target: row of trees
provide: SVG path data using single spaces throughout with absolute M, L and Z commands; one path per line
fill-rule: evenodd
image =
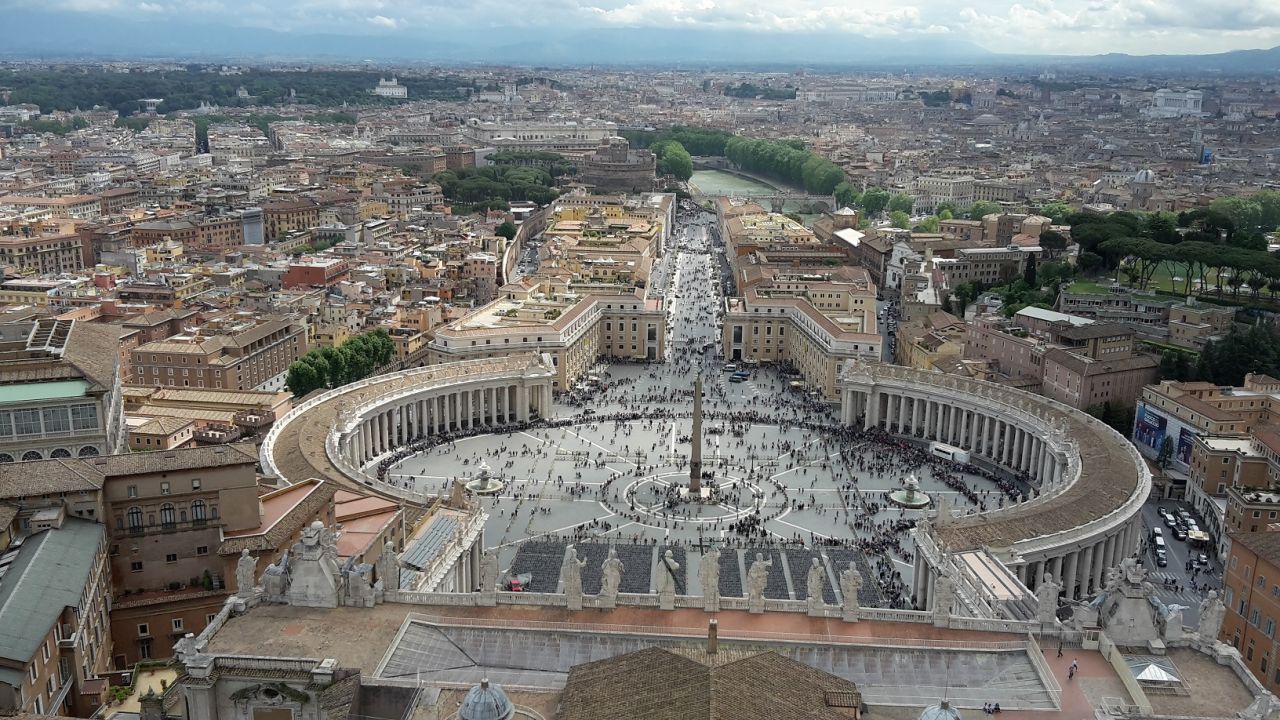
M 655 154 L 657 161 L 657 175 L 669 175 L 685 182 L 691 178 L 693 170 L 692 158 L 690 154 L 680 142 L 670 139 L 660 141 L 650 146 L 651 151 Z
M 488 161 L 494 165 L 508 166 L 533 166 L 543 169 L 554 178 L 577 174 L 577 168 L 570 160 L 558 153 L 539 151 L 505 151 L 492 154 L 488 157 Z
M 530 201 L 540 204 L 546 204 L 558 197 L 551 174 L 542 168 L 523 166 L 491 166 L 478 168 L 464 168 L 444 171 L 431 178 L 440 186 L 445 197 L 452 201 L 473 204 L 495 200 L 510 201 Z
M 751 139 L 735 136 L 726 142 L 724 155 L 744 170 L 759 173 L 777 178 L 795 186 L 803 187 L 806 192 L 817 194 L 831 194 L 846 178 L 842 169 L 829 160 L 806 149 L 801 140 L 785 140 Z
M 675 126 L 669 129 L 660 131 L 652 130 L 624 130 L 620 132 L 634 148 L 649 148 L 662 140 L 673 140 L 679 143 L 693 156 L 724 156 L 726 143 L 735 136 L 729 132 L 715 129 Z
M 368 377 L 373 371 L 389 362 L 394 354 L 394 343 L 385 330 L 379 329 L 350 339 L 336 347 L 314 348 L 288 366 L 286 385 L 296 397 L 302 397 L 315 390 L 325 388 L 335 388 Z

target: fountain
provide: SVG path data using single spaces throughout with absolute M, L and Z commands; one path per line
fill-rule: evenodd
M 932 503 L 931 498 L 925 493 L 919 490 L 919 479 L 914 475 L 910 475 L 903 479 L 903 487 L 889 493 L 889 500 L 900 506 L 911 509 L 919 509 L 927 507 Z
M 492 475 L 490 467 L 482 460 L 479 468 L 476 477 L 466 483 L 466 489 L 478 495 L 494 495 L 499 493 L 505 487 L 505 483 Z

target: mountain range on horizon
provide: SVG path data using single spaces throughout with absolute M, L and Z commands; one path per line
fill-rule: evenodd
M 1280 73 L 1280 48 L 1238 50 L 1212 54 L 1133 55 L 1118 53 L 1099 55 L 1036 55 L 996 53 L 970 42 L 943 36 L 904 38 L 870 38 L 844 33 L 754 33 L 749 31 L 612 27 L 587 30 L 553 30 L 510 27 L 467 31 L 450 29 L 447 40 L 406 32 L 362 34 L 302 34 L 228 25 L 167 20 L 129 20 L 64 12 L 23 12 L 8 16 L 6 39 L 0 57 L 59 59 L 134 59 L 161 58 L 207 60 L 234 59 L 395 62 L 449 64 L 588 65 L 627 65 L 717 67 L 843 66 L 875 69 L 948 66 L 999 67 L 1004 66 L 1158 72 Z

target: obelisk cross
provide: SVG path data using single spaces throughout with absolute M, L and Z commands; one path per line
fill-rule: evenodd
M 692 445 L 690 460 L 690 494 L 697 498 L 701 492 L 701 481 L 702 461 L 701 457 L 702 443 L 702 379 L 700 374 L 695 378 L 694 392 L 693 421 L 691 441 Z

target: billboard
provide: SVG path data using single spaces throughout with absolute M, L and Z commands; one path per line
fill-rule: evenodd
M 1173 456 L 1170 464 L 1184 471 L 1188 469 L 1193 445 L 1198 434 L 1193 427 L 1185 425 L 1175 417 L 1167 416 L 1158 409 L 1142 401 L 1138 401 L 1135 411 L 1135 421 L 1133 433 L 1133 441 L 1145 457 L 1156 459 L 1166 436 L 1173 444 Z
M 1205 165 L 1212 164 L 1214 157 L 1214 150 L 1202 145 L 1200 155 L 1200 164 Z

